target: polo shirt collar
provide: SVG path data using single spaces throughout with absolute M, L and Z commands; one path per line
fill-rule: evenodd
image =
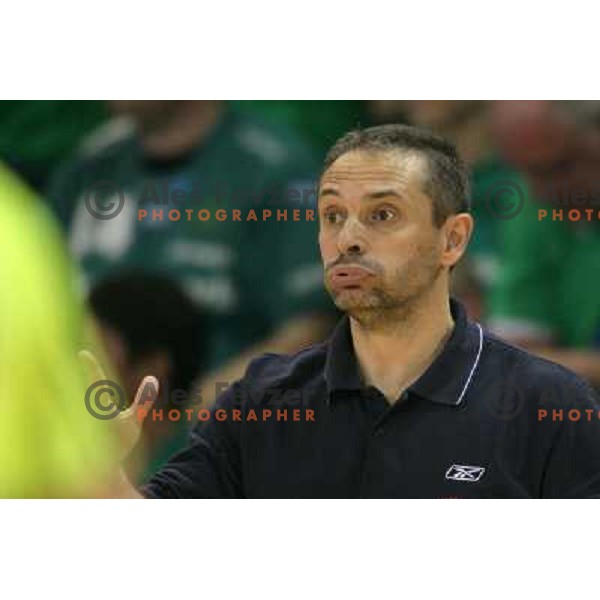
M 458 405 L 463 401 L 479 365 L 483 344 L 483 331 L 480 325 L 468 320 L 463 305 L 455 300 L 450 298 L 450 307 L 455 326 L 442 351 L 421 377 L 405 391 L 433 402 L 449 405 Z M 366 386 L 362 382 L 352 341 L 349 318 L 346 314 L 338 323 L 328 341 L 325 369 L 325 378 L 329 400 L 338 392 L 364 390 Z

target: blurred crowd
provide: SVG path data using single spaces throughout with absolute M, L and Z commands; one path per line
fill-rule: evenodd
M 194 101 L 113 101 L 109 102 L 17 101 L 0 103 L 0 160 L 31 187 L 62 228 L 71 254 L 80 266 L 81 284 L 102 342 L 129 397 L 147 372 L 156 375 L 165 389 L 185 391 L 190 402 L 199 397 L 209 406 L 220 388 L 241 376 L 250 358 L 264 352 L 294 352 L 327 336 L 338 315 L 324 290 L 317 241 L 318 222 L 300 221 L 139 220 L 137 210 L 235 209 L 276 210 L 316 207 L 315 183 L 326 149 L 342 134 L 355 127 L 394 122 L 427 127 L 451 140 L 471 167 L 472 204 L 477 226 L 467 256 L 453 273 L 453 293 L 466 304 L 469 313 L 506 339 L 571 368 L 600 389 L 600 101 L 262 101 L 240 102 Z M 139 450 L 129 458 L 132 475 L 142 481 L 182 444 L 189 423 L 147 419 Z M 158 408 L 170 409 L 169 397 Z

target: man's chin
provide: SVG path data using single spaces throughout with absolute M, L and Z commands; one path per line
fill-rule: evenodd
M 345 289 L 336 293 L 334 297 L 334 302 L 338 309 L 344 312 L 349 312 L 371 308 L 376 308 L 378 304 L 377 298 L 361 289 Z

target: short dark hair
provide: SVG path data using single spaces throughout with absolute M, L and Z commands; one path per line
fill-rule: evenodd
M 116 330 L 124 339 L 127 345 L 129 359 L 134 362 L 156 351 L 166 351 L 172 362 L 173 370 L 169 379 L 170 389 L 190 391 L 194 380 L 204 367 L 205 351 L 204 340 L 207 327 L 206 316 L 193 302 L 177 282 L 161 274 L 132 269 L 118 272 L 98 282 L 92 289 L 89 298 L 90 307 L 98 320 Z
M 341 156 L 352 151 L 389 151 L 396 150 L 420 153 L 428 159 L 429 175 L 423 183 L 423 191 L 432 199 L 433 221 L 439 228 L 450 215 L 470 211 L 469 170 L 458 154 L 455 146 L 443 138 L 425 129 L 399 124 L 388 124 L 368 128 L 352 130 L 340 138 L 329 150 L 325 159 L 322 174 Z

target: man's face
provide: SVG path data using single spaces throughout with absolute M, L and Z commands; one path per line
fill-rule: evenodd
M 427 175 L 427 159 L 421 155 L 396 151 L 353 151 L 343 155 L 322 175 L 319 192 L 319 245 L 325 269 L 325 285 L 338 308 L 355 316 L 365 310 L 381 310 L 405 307 L 430 288 L 442 271 L 440 260 L 443 244 L 441 231 L 433 223 L 431 199 L 422 191 L 422 182 Z

